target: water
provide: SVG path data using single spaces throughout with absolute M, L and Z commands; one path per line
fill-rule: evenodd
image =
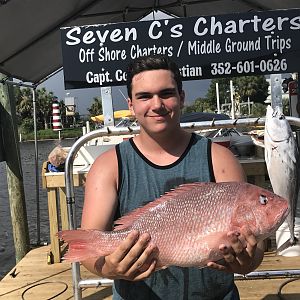
M 4 277 L 15 265 L 15 252 L 13 239 L 12 228 L 8 195 L 6 173 L 6 162 L 0 162 L 0 248 L 0 279 Z M 37 221 L 35 175 L 35 153 L 34 142 L 24 142 L 20 144 L 20 149 L 23 172 L 24 187 L 28 221 L 30 240 L 31 245 L 36 245 L 37 241 Z M 47 199 L 47 190 L 42 188 L 41 179 L 41 175 L 42 163 L 47 160 L 48 155 L 57 144 L 57 141 L 38 141 L 39 163 L 39 177 L 40 226 L 40 236 L 41 242 L 50 243 L 49 232 L 49 223 Z M 78 215 L 78 219 L 80 218 L 83 200 L 83 188 L 75 188 L 75 195 Z M 65 147 L 71 146 L 75 141 L 72 139 L 61 140 L 61 145 Z

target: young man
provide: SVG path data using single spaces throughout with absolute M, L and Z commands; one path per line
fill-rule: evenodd
M 245 179 L 241 166 L 229 150 L 198 135 L 189 133 L 180 128 L 180 116 L 184 103 L 184 95 L 180 74 L 176 65 L 166 57 L 141 57 L 129 66 L 127 75 L 128 103 L 129 108 L 138 121 L 141 129 L 140 134 L 131 139 L 120 144 L 98 157 L 88 174 L 82 220 L 82 228 L 87 229 L 112 230 L 114 219 L 153 200 L 173 188 L 183 183 L 199 181 L 241 181 Z M 91 259 L 83 263 L 90 271 L 104 277 L 114 279 L 114 299 L 239 299 L 238 293 L 233 281 L 233 273 L 247 273 L 255 269 L 261 262 L 263 255 L 262 245 L 258 245 L 251 232 L 244 228 L 242 233 L 247 243 L 247 248 L 243 247 L 238 236 L 231 232 L 227 233 L 231 241 L 231 248 L 227 249 L 224 245 L 219 245 L 224 257 L 223 265 L 211 262 L 206 269 L 172 267 L 155 272 L 157 247 L 151 242 L 151 235 L 132 232 L 111 255 L 96 259 Z

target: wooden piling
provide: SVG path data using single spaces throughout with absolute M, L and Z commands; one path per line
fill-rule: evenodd
M 30 244 L 25 200 L 22 170 L 18 138 L 16 119 L 16 111 L 13 87 L 4 82 L 0 84 L 0 128 L 2 135 L 4 158 L 6 162 L 7 177 L 11 216 L 16 256 L 16 261 L 19 262 L 29 250 Z M 3 80 L 6 76 L 0 73 L 0 80 Z

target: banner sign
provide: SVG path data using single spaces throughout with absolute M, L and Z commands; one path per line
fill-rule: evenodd
M 300 71 L 300 8 L 290 10 L 282 10 L 196 17 L 166 19 L 162 20 L 133 22 L 61 28 L 63 63 L 66 89 L 87 88 L 120 85 L 124 85 L 126 81 L 126 68 L 129 62 L 140 56 L 158 54 L 166 55 L 172 58 L 179 66 L 184 80 L 204 79 L 218 77 L 284 73 Z

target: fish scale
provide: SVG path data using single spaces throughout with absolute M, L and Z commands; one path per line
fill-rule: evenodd
M 134 210 L 116 221 L 117 225 L 112 232 L 103 232 L 96 230 L 67 230 L 59 232 L 59 236 L 69 244 L 69 249 L 64 258 L 70 261 L 81 261 L 93 257 L 105 256 L 113 252 L 132 230 L 137 230 L 141 233 L 149 233 L 152 241 L 158 248 L 157 267 L 179 266 L 186 267 L 192 266 L 203 267 L 210 261 L 215 261 L 223 257 L 219 250 L 220 243 L 230 246 L 227 236 L 228 232 L 234 230 L 238 231 L 246 224 L 256 237 L 258 241 L 268 237 L 279 227 L 286 217 L 288 210 L 287 200 L 269 191 L 248 183 L 236 182 L 223 183 L 200 183 L 184 184 L 142 207 Z

